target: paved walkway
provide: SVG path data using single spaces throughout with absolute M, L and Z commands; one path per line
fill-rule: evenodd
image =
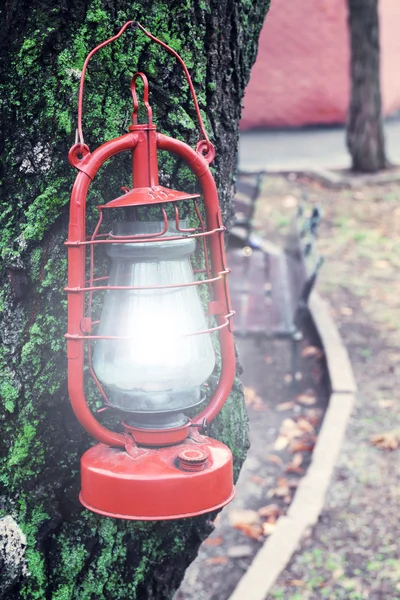
M 260 130 L 244 132 L 240 135 L 239 161 L 240 171 L 278 171 L 320 169 L 345 169 L 350 167 L 350 158 L 346 146 L 344 127 L 314 127 L 310 128 L 287 130 Z M 393 117 L 385 121 L 385 134 L 388 159 L 394 163 L 400 163 L 400 117 Z

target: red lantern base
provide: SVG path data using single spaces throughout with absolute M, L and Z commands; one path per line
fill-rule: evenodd
M 81 460 L 81 479 L 82 489 L 79 497 L 82 504 L 89 510 L 109 517 L 132 520 L 166 520 L 190 517 L 217 510 L 230 502 L 235 496 L 232 477 L 232 454 L 226 446 L 218 441 L 208 437 L 198 435 L 196 441 L 188 437 L 183 443 L 172 446 L 159 448 L 139 447 L 133 444 L 125 450 L 98 444 L 86 451 Z

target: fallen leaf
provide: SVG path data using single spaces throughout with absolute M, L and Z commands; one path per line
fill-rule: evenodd
M 285 383 L 290 384 L 292 382 L 293 378 L 291 374 L 286 374 L 284 377 L 284 379 Z
M 274 363 L 273 362 L 273 358 L 269 355 L 266 355 L 264 358 L 265 363 L 270 364 Z
M 285 430 L 284 431 L 291 435 L 295 433 L 297 431 L 298 427 L 296 423 L 297 422 L 290 418 L 287 418 L 282 421 L 281 431 Z
M 299 452 L 312 452 L 315 446 L 315 442 L 311 440 L 309 441 L 294 441 L 290 446 L 290 451 L 294 453 Z
M 269 504 L 262 507 L 258 510 L 258 514 L 263 518 L 271 519 L 275 519 L 282 514 L 282 511 L 280 507 L 276 504 Z
M 304 470 L 300 468 L 301 463 L 302 465 L 303 458 L 302 454 L 300 452 L 296 452 L 293 457 L 292 461 L 286 466 L 285 471 L 286 472 L 302 473 L 303 471 Z
M 263 533 L 263 529 L 261 525 L 261 524 L 254 525 L 243 523 L 239 523 L 234 526 L 234 528 L 239 530 L 247 536 L 251 538 L 251 539 L 260 540 L 262 537 Z
M 311 345 L 303 348 L 301 352 L 301 356 L 305 358 L 308 358 L 315 357 L 319 359 L 322 358 L 323 354 L 322 350 L 315 346 L 311 346 Z
M 286 435 L 288 438 L 293 439 L 297 437 L 301 437 L 304 432 L 304 427 L 307 427 L 301 422 L 305 419 L 300 419 L 297 421 L 288 418 L 283 420 L 280 431 L 280 435 Z
M 302 417 L 297 420 L 297 424 L 300 429 L 305 432 L 313 434 L 315 431 L 313 427 L 310 422 Z
M 207 546 L 218 546 L 222 544 L 223 540 L 223 538 L 221 537 L 218 537 L 214 538 L 209 538 L 204 541 L 203 544 Z
M 294 401 L 289 401 L 278 404 L 276 407 L 276 410 L 280 412 L 280 411 L 284 411 L 289 410 L 293 408 L 295 404 Z
M 283 435 L 279 435 L 274 444 L 274 450 L 279 451 L 280 451 L 287 447 L 289 443 L 289 438 Z
M 254 475 L 250 477 L 250 480 L 258 485 L 263 485 L 265 482 L 266 484 L 266 479 L 260 477 L 256 475 Z
M 255 407 L 265 406 L 262 399 L 256 392 L 253 388 L 248 387 L 244 387 L 244 392 L 245 402 L 246 406 L 252 407 L 257 408 Z
M 301 404 L 306 406 L 310 406 L 315 404 L 317 400 L 315 393 L 310 390 L 305 393 L 299 395 L 296 397 L 296 401 Z
M 228 562 L 228 558 L 224 556 L 219 556 L 217 557 L 213 557 L 206 559 L 205 563 L 209 565 L 220 565 L 227 564 Z
M 298 579 L 291 579 L 286 581 L 285 580 L 285 584 L 288 586 L 295 587 L 303 587 L 306 585 L 305 581 Z
M 267 521 L 262 524 L 262 530 L 264 535 L 267 536 L 272 534 L 276 527 L 276 523 L 270 522 Z
M 343 306 L 341 307 L 340 308 L 340 314 L 344 316 L 351 316 L 353 313 L 353 309 L 349 307 Z
M 269 462 L 270 462 L 274 463 L 278 465 L 282 465 L 283 463 L 283 462 L 282 458 L 277 455 L 273 454 L 269 454 L 267 458 Z
M 278 484 L 276 488 L 270 490 L 267 495 L 269 497 L 275 497 L 273 496 L 285 498 L 290 492 L 288 484 L 286 478 L 282 477 L 281 476 L 278 480 Z
M 303 418 L 305 419 L 315 428 L 319 423 L 321 418 L 322 412 L 320 409 L 312 409 L 304 413 Z
M 371 443 L 377 447 L 382 450 L 395 450 L 400 446 L 400 440 L 399 435 L 397 431 L 390 431 L 375 435 L 370 438 Z
M 229 512 L 229 522 L 231 526 L 236 527 L 236 525 L 241 524 L 251 525 L 259 522 L 259 516 L 257 512 L 253 510 L 247 509 L 231 509 Z
M 295 438 L 303 436 L 305 425 L 302 429 L 293 419 L 288 418 L 283 420 L 279 433 L 274 445 L 274 449 L 278 451 L 282 450 L 288 446 L 289 442 Z
M 302 454 L 298 452 L 299 453 L 294 454 L 292 461 L 292 464 L 297 467 L 301 465 L 303 460 L 303 456 Z
M 251 546 L 252 545 L 241 544 L 243 545 L 238 545 L 232 546 L 227 550 L 227 554 L 229 558 L 243 558 L 248 557 L 253 555 L 253 550 Z

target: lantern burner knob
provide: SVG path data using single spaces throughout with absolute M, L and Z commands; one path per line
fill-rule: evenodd
M 177 455 L 177 462 L 179 467 L 183 470 L 188 471 L 195 472 L 203 470 L 207 461 L 209 457 L 208 451 L 204 448 L 193 447 L 192 445 L 186 445 L 182 448 L 181 448 Z

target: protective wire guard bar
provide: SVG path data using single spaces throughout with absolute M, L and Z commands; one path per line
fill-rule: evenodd
M 184 236 L 168 236 L 168 238 L 160 238 L 159 236 L 166 232 L 161 232 L 152 238 L 153 234 L 130 236 L 116 236 L 111 234 L 111 239 L 98 239 L 94 240 L 92 239 L 84 241 L 66 241 L 65 246 L 76 246 L 102 244 L 129 243 L 157 242 L 158 241 L 162 242 L 191 238 L 200 238 L 209 236 L 226 230 L 225 225 L 212 230 L 199 233 L 194 233 Z
M 76 340 L 80 339 L 95 340 L 99 339 L 112 340 L 132 340 L 136 339 L 135 336 L 99 336 L 86 334 L 82 335 L 76 334 L 67 334 L 64 336 L 68 339 L 72 339 Z M 229 325 L 229 319 L 234 315 L 234 311 L 230 311 L 230 312 L 222 317 L 224 319 L 224 323 L 218 326 L 213 327 L 206 329 L 181 335 L 180 337 L 185 337 L 205 334 L 214 332 L 223 329 Z

